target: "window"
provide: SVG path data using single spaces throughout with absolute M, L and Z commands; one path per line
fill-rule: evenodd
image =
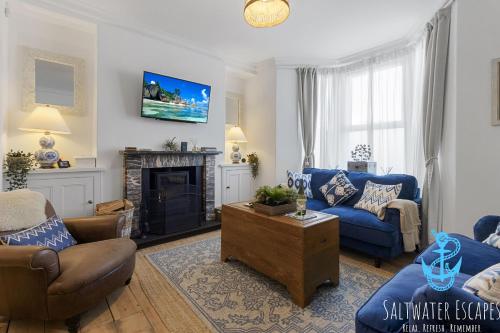
M 388 172 L 413 174 L 421 181 L 424 169 L 421 133 L 421 94 L 423 70 L 423 48 L 420 44 L 407 50 L 357 65 L 342 68 L 319 70 L 318 86 L 319 94 L 318 100 L 319 112 L 315 146 L 316 166 L 326 168 L 346 168 L 351 152 L 357 144 L 370 144 L 373 152 L 372 159 L 377 162 L 378 173 L 383 174 Z

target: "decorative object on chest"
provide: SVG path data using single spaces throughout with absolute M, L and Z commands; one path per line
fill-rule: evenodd
M 19 129 L 24 131 L 37 132 L 41 132 L 45 134 L 40 138 L 39 143 L 42 148 L 35 152 L 35 157 L 41 168 L 53 168 L 55 164 L 60 158 L 59 152 L 53 148 L 55 144 L 55 141 L 51 134 L 72 134 L 58 110 L 48 105 L 46 106 L 38 106 L 28 117 L 24 122 Z

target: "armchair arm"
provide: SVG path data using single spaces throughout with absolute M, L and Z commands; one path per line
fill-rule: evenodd
M 0 300 L 0 315 L 13 318 L 32 317 L 42 319 L 48 318 L 47 301 L 47 288 L 60 274 L 60 270 L 58 254 L 52 249 L 33 246 L 0 246 Z
M 478 220 L 478 221 L 474 226 L 474 236 L 475 240 L 483 242 L 490 234 L 494 233 L 497 227 L 498 223 L 500 223 L 500 216 L 496 216 L 490 215 L 489 216 L 485 216 Z
M 480 325 L 480 329 L 475 332 L 492 333 L 500 331 L 500 309 L 495 305 L 486 302 L 474 295 L 459 288 L 455 287 L 443 292 L 433 290 L 431 287 L 426 285 L 417 289 L 413 295 L 412 300 L 413 306 L 422 310 L 426 305 L 433 304 L 442 304 L 441 309 L 448 305 L 448 317 L 445 317 L 443 312 L 440 319 L 436 313 L 434 318 L 418 318 L 410 314 L 409 322 L 410 326 L 415 325 L 416 331 L 423 332 L 423 325 L 445 325 L 446 328 L 449 324 L 458 325 Z M 478 308 L 482 310 L 487 309 L 492 310 L 485 313 L 487 317 L 476 318 L 475 315 Z M 470 303 L 470 315 L 474 318 L 469 318 L 469 307 Z
M 71 234 L 79 243 L 89 243 L 108 239 L 112 239 L 121 237 L 123 228 L 125 223 L 125 217 L 121 215 L 107 215 L 103 216 L 99 216 L 76 218 L 68 218 L 64 219 L 64 223 Z

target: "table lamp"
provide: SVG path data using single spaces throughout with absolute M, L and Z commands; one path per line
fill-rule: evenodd
M 230 155 L 233 164 L 239 164 L 239 163 L 241 159 L 241 154 L 239 151 L 239 147 L 238 143 L 242 143 L 247 142 L 247 140 L 241 128 L 237 126 L 230 128 L 228 135 L 227 141 L 233 143 L 232 149 L 232 153 Z
M 48 106 L 39 106 L 28 116 L 19 129 L 25 131 L 45 133 L 38 142 L 42 148 L 35 152 L 35 157 L 41 168 L 53 168 L 56 162 L 59 160 L 60 156 L 57 150 L 53 149 L 55 142 L 54 138 L 49 134 L 71 134 L 71 133 L 66 123 L 62 117 L 58 109 Z

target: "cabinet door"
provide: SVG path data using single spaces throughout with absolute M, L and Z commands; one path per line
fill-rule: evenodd
M 57 214 L 62 217 L 76 217 L 89 216 L 93 215 L 94 177 L 90 176 L 83 177 L 45 178 L 37 178 L 29 179 L 28 184 L 29 189 L 42 193 L 52 204 Z
M 225 198 L 224 203 L 229 204 L 227 203 L 232 203 L 239 202 L 239 189 L 240 175 L 238 170 L 227 170 L 225 173 L 225 186 L 226 186 L 224 190 L 225 192 Z
M 239 196 L 238 201 L 240 202 L 247 201 L 251 201 L 255 195 L 253 185 L 253 179 L 250 171 L 248 170 L 243 170 L 240 172 L 239 183 Z

